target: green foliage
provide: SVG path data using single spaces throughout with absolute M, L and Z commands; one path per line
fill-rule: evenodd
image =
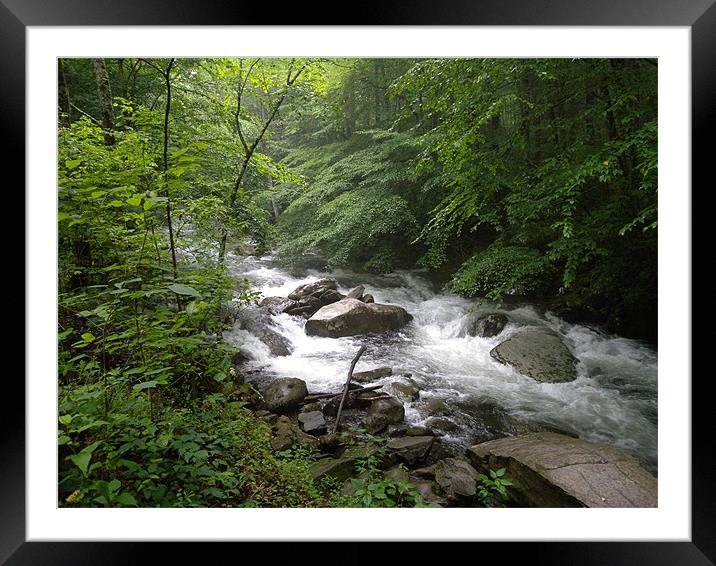
M 513 483 L 509 477 L 505 477 L 506 468 L 501 468 L 497 470 L 488 470 L 489 476 L 483 474 L 479 474 L 478 492 L 477 493 L 482 504 L 490 507 L 503 505 L 511 499 L 508 489 Z
M 354 491 L 353 495 L 349 499 L 347 505 L 354 507 L 382 508 L 401 507 L 440 507 L 437 503 L 426 503 L 422 496 L 416 489 L 416 485 L 407 481 L 394 479 L 384 476 L 379 468 L 379 462 L 385 455 L 385 447 L 376 443 L 374 436 L 372 443 L 379 446 L 378 450 L 365 457 L 356 461 L 356 472 L 360 474 L 358 478 L 349 478 Z M 401 465 L 403 470 L 407 469 Z
M 152 417 L 149 398 L 142 394 L 128 394 L 121 399 L 106 418 L 98 401 L 103 395 L 102 389 L 95 384 L 65 391 L 60 398 L 60 504 L 64 506 L 217 507 L 257 506 L 304 507 L 320 504 L 322 500 L 308 473 L 308 468 L 304 460 L 276 458 L 270 447 L 270 428 L 241 405 L 220 394 L 208 396 L 184 409 L 166 407 Z
M 550 265 L 536 250 L 511 246 L 494 246 L 478 254 L 463 264 L 453 276 L 448 286 L 452 291 L 467 296 L 483 296 L 499 302 L 504 295 L 511 294 L 525 295 L 545 287 L 545 281 L 549 280 Z
M 326 257 L 328 265 L 335 267 L 359 263 L 369 270 L 383 272 L 392 270 L 410 242 L 418 234 L 418 222 L 412 201 L 418 186 L 412 172 L 405 164 L 405 152 L 412 144 L 410 137 L 385 131 L 372 131 L 357 134 L 348 142 L 334 144 L 319 153 L 310 148 L 291 152 L 287 161 L 306 178 L 306 185 L 281 215 L 278 226 L 283 240 L 278 252 L 290 258 L 297 258 L 309 252 L 318 253 Z M 406 153 L 414 155 L 417 149 Z

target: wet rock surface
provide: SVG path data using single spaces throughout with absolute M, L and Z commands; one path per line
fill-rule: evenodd
M 534 379 L 541 382 L 557 383 L 573 381 L 577 378 L 576 365 L 576 360 L 562 340 L 556 333 L 542 329 L 528 329 L 523 330 L 501 343 L 490 351 L 490 356 L 501 363 L 510 365 L 517 371 Z
M 473 467 L 482 471 L 506 467 L 508 476 L 513 479 L 515 496 L 520 503 L 526 506 L 543 507 L 657 507 L 657 481 L 635 458 L 612 446 L 589 442 L 554 433 L 543 432 L 495 440 L 471 447 L 467 452 Z

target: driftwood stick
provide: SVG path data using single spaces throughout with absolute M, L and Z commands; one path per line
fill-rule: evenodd
M 332 435 L 337 432 L 345 400 L 348 394 L 350 381 L 351 381 L 354 369 L 359 359 L 365 351 L 367 347 L 363 344 L 353 359 L 351 363 L 346 382 L 344 386 L 343 393 L 338 409 L 335 422 L 332 431 Z
M 318 400 L 330 398 L 342 395 L 342 391 L 335 393 L 313 393 L 306 396 L 302 402 L 304 404 Z M 350 389 L 348 394 L 354 394 L 358 395 L 363 392 L 367 392 L 372 391 L 379 389 L 383 387 L 383 385 L 376 385 L 357 389 Z

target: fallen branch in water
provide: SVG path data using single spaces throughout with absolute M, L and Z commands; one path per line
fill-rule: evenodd
M 352 360 L 345 385 L 337 413 L 335 422 L 332 431 L 332 435 L 337 432 L 344 404 L 349 391 L 349 387 L 355 366 L 366 349 L 366 345 L 362 345 L 356 355 Z
M 337 396 L 342 395 L 343 391 L 333 393 L 315 393 L 307 395 L 304 399 L 301 404 L 306 404 L 317 400 L 324 399 L 332 398 Z M 350 389 L 348 394 L 353 394 L 357 396 L 364 392 L 368 392 L 373 391 L 379 389 L 383 387 L 382 385 L 376 385 L 374 386 L 366 387 L 358 389 Z

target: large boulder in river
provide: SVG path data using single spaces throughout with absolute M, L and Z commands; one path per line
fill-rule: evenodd
M 263 397 L 267 409 L 274 413 L 286 413 L 298 408 L 300 404 L 308 394 L 306 383 L 302 380 L 295 378 L 279 378 L 270 383 L 263 393 Z
M 517 371 L 538 381 L 552 383 L 573 381 L 577 378 L 576 367 L 576 360 L 559 336 L 554 332 L 543 329 L 527 329 L 519 332 L 492 349 L 489 354 L 499 362 L 510 365 Z
M 506 477 L 513 479 L 513 486 L 509 489 L 517 504 L 533 507 L 657 507 L 657 481 L 635 458 L 612 446 L 589 442 L 550 432 L 541 432 L 514 437 L 508 437 L 475 445 L 468 450 L 468 456 L 473 466 L 479 471 L 485 472 L 489 469 L 507 468 Z
M 306 322 L 305 330 L 306 334 L 333 338 L 373 333 L 380 333 L 399 329 L 412 320 L 412 316 L 400 306 L 372 303 L 368 304 L 356 299 L 347 298 L 321 308 Z
M 304 316 L 307 318 L 311 316 L 323 306 L 331 304 L 341 300 L 345 296 L 337 291 L 337 283 L 335 279 L 329 278 L 325 278 L 315 282 L 301 285 L 288 295 L 288 299 L 295 302 L 284 310 L 287 314 Z

